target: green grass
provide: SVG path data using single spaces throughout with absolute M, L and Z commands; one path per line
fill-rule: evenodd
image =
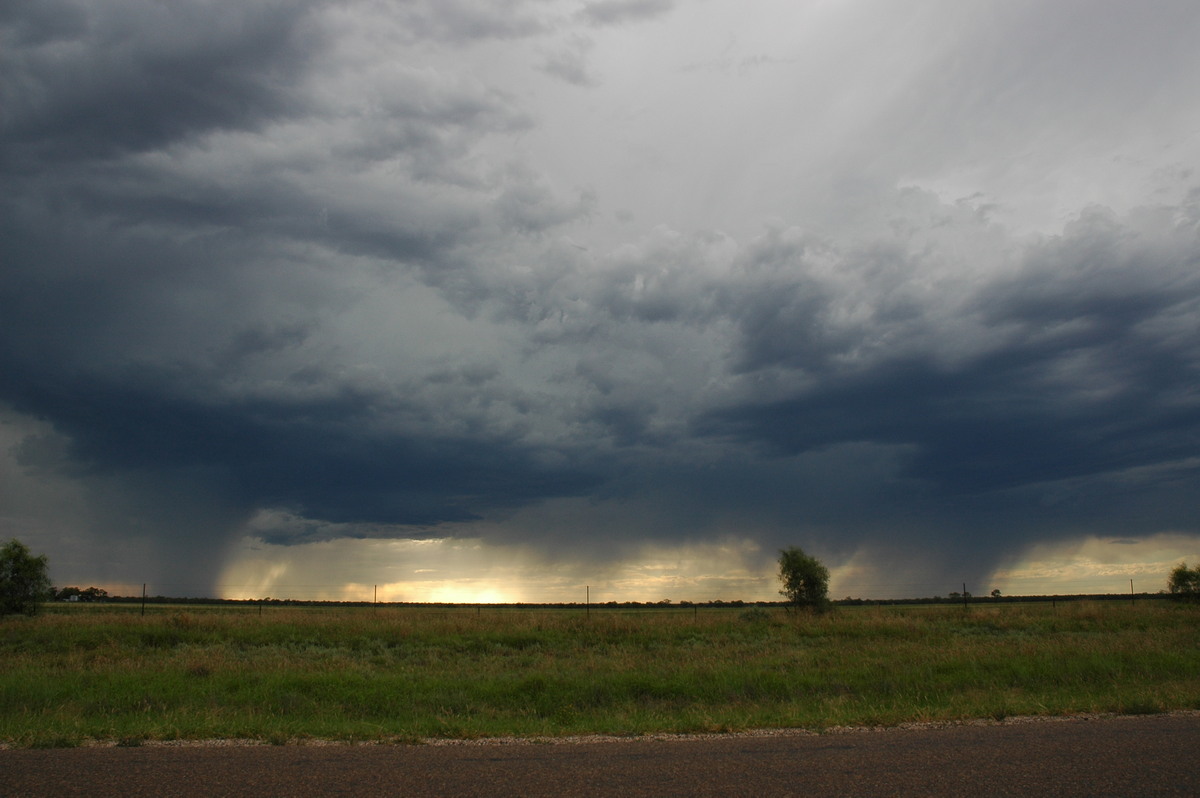
M 213 608 L 157 608 L 145 617 L 123 606 L 57 607 L 39 617 L 0 619 L 0 742 L 21 746 L 65 746 L 98 739 L 134 746 L 148 740 L 250 738 L 278 743 L 307 739 L 415 741 L 423 738 L 723 731 L 770 727 L 804 728 L 1086 712 L 1138 713 L 1200 708 L 1200 607 L 1145 601 L 954 608 L 845 608 L 820 616 L 723 610 L 582 611 L 560 610 L 377 608 Z

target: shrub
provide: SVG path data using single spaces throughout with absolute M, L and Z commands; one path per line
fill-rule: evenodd
M 779 564 L 779 576 L 782 586 L 780 592 L 792 605 L 824 611 L 829 606 L 828 591 L 829 572 L 827 568 L 816 559 L 797 547 L 791 547 L 780 551 Z
M 30 616 L 36 613 L 41 603 L 53 593 L 47 574 L 47 561 L 44 555 L 34 557 L 22 542 L 12 539 L 0 549 L 0 615 L 22 613 Z
M 1188 568 L 1186 562 L 1181 562 L 1170 574 L 1168 585 L 1169 593 L 1186 598 L 1195 599 L 1200 598 L 1200 565 L 1194 568 Z
M 771 620 L 771 613 L 766 609 L 762 607 L 752 607 L 741 612 L 739 617 L 743 622 L 752 623 L 764 623 Z

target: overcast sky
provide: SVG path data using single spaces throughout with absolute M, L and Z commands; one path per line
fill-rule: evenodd
M 1119 1 L 483 0 L 253 2 L 37 0 L 0 5 L 0 531 L 49 555 L 54 581 L 181 595 L 380 597 L 408 600 L 523 600 L 624 599 L 773 598 L 777 549 L 799 544 L 832 567 L 834 595 L 911 596 L 1003 587 L 1010 592 L 1159 590 L 1172 563 L 1200 554 L 1200 3 Z

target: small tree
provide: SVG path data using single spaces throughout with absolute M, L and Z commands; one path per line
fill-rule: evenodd
M 26 546 L 13 538 L 0 549 L 0 615 L 20 613 L 33 616 L 39 608 L 40 603 L 51 594 L 52 588 L 47 575 L 47 558 L 43 555 L 34 557 Z
M 1189 569 L 1186 562 L 1181 562 L 1170 574 L 1168 585 L 1169 592 L 1174 595 L 1178 595 L 1182 597 L 1195 599 L 1200 598 L 1200 565 Z
M 829 570 L 815 558 L 806 554 L 803 550 L 797 547 L 790 547 L 780 551 L 779 564 L 779 578 L 782 585 L 780 592 L 792 605 L 824 611 L 829 606 L 828 593 Z

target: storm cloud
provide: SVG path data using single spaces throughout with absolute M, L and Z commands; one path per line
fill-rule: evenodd
M 986 579 L 1036 546 L 1091 538 L 1200 540 L 1194 496 L 1200 494 L 1200 107 L 1188 76 L 1200 73 L 1195 4 L 1165 3 L 1135 12 L 1121 3 L 880 4 L 707 3 L 700 9 L 667 2 L 225 4 L 49 1 L 5 6 L 0 21 L 0 389 L 11 490 L 0 494 L 5 531 L 50 552 L 69 580 L 157 581 L 210 593 L 243 539 L 283 548 L 369 540 L 478 540 L 593 571 L 643 550 L 745 541 L 747 565 L 768 568 L 775 549 L 795 543 L 866 573 L 846 591 L 922 593 Z M 369 579 L 330 562 L 331 582 Z

